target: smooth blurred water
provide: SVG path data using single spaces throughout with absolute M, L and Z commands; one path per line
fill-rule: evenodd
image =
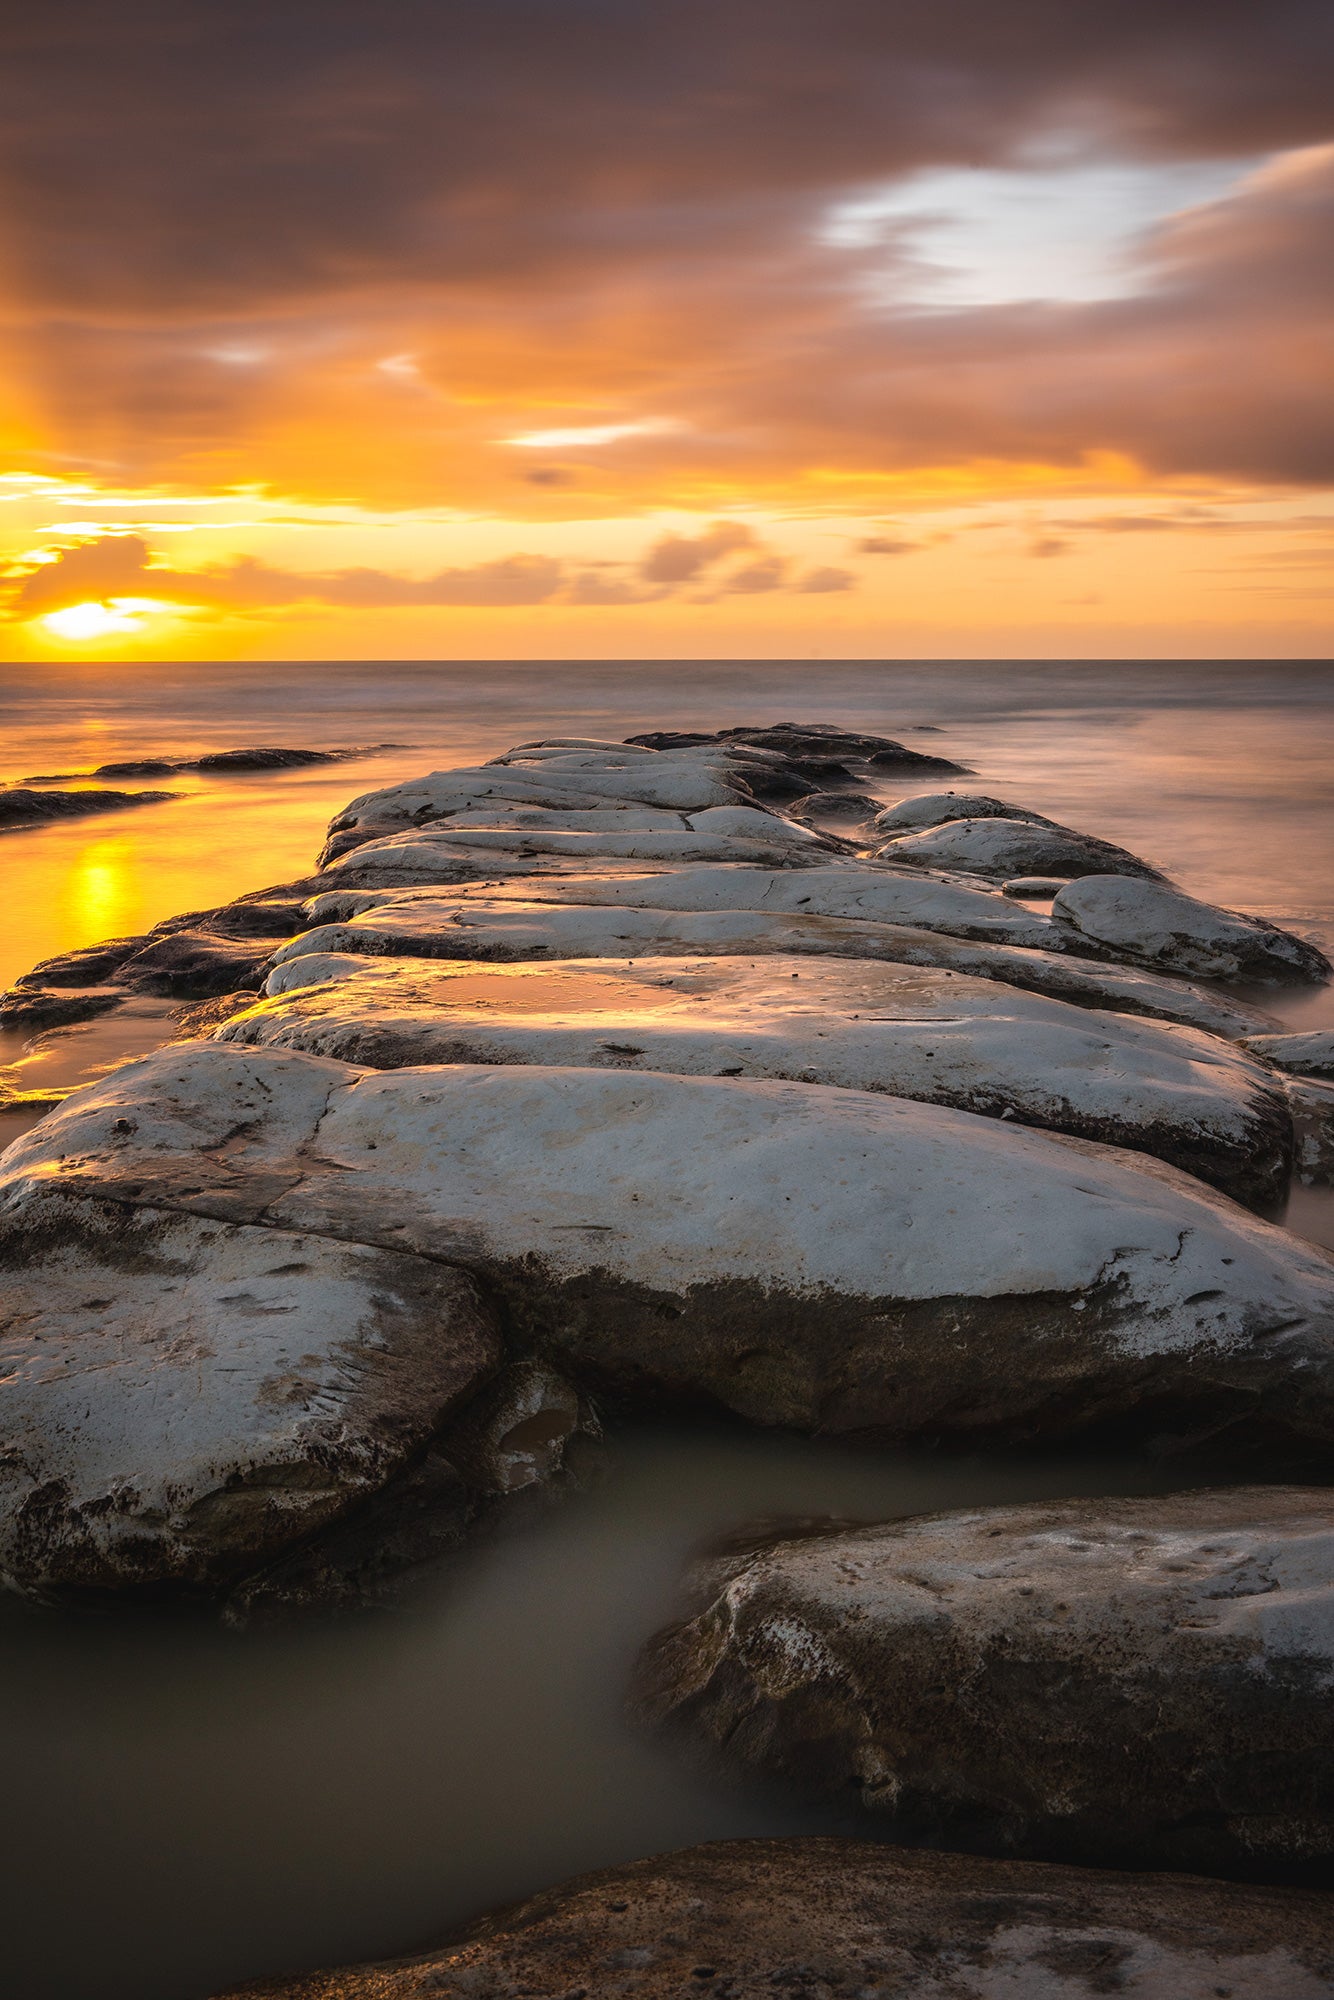
M 166 1617 L 69 1618 L 10 1604 L 0 1616 L 0 1726 L 5 1742 L 4 1861 L 0 1871 L 0 1990 L 30 2000 L 190 2000 L 247 1976 L 412 1948 L 483 1907 L 593 1867 L 705 1838 L 828 1826 L 783 1802 L 713 1789 L 629 1732 L 620 1715 L 626 1667 L 637 1645 L 668 1614 L 679 1555 L 691 1542 L 763 1513 L 877 1517 L 1040 1495 L 1152 1490 L 1156 1477 L 1138 1460 L 861 1456 L 814 1444 L 719 1431 L 623 1437 L 604 1485 L 518 1537 L 477 1552 L 462 1572 L 427 1584 L 409 1610 L 354 1623 L 241 1635 Z M 3 777 L 80 769 L 113 759 L 271 743 L 321 747 L 394 739 L 409 747 L 346 766 L 268 775 L 113 781 L 181 789 L 178 802 L 0 838 L 4 893 L 0 985 L 42 957 L 309 872 L 327 819 L 353 794 L 433 766 L 473 761 L 545 733 L 622 737 L 642 728 L 816 719 L 869 727 L 971 763 L 977 777 L 883 788 L 886 798 L 957 783 L 1009 797 L 1145 853 L 1191 892 L 1292 923 L 1334 950 L 1334 674 L 1321 664 L 655 663 L 581 665 L 405 664 L 2 668 Z M 152 1006 L 42 1040 L 23 1081 L 58 1083 L 153 1042 L 169 1012 Z M 1292 1023 L 1334 1023 L 1331 989 L 1261 998 Z M 1330 1202 L 1312 1189 L 1295 1204 L 1292 1225 L 1331 1241 Z

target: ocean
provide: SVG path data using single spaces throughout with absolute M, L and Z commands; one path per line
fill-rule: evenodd
M 0 1932 L 9 1990 L 35 2000 L 197 2000 L 244 1977 L 413 1949 L 479 1910 L 590 1868 L 706 1838 L 837 1826 L 787 1800 L 727 1790 L 635 1738 L 621 1718 L 623 1677 L 638 1643 L 670 1614 L 672 1572 L 691 1543 L 761 1514 L 875 1517 L 1049 1494 L 1152 1491 L 1173 1481 L 1138 1457 L 865 1453 L 699 1426 L 640 1429 L 616 1441 L 601 1485 L 423 1587 L 402 1612 L 242 1633 L 162 1612 L 76 1617 L 11 1603 L 0 1618 L 0 1708 L 5 1716 L 7 1859 L 0 1876 Z M 471 763 L 543 734 L 622 737 L 643 729 L 817 720 L 869 728 L 968 763 L 976 778 L 883 786 L 885 800 L 954 782 L 1010 799 L 1145 854 L 1191 893 L 1295 927 L 1334 952 L 1334 667 L 1312 662 L 509 662 L 189 665 L 32 665 L 0 667 L 0 773 L 8 782 L 126 759 L 265 744 L 311 747 L 393 744 L 348 764 L 269 774 L 107 781 L 179 791 L 164 804 L 0 836 L 4 899 L 0 986 L 42 958 L 311 872 L 326 820 L 355 794 L 439 765 Z M 76 1081 L 169 1032 L 165 1008 L 0 1047 L 10 1081 Z M 1250 995 L 1290 1026 L 1334 1025 L 1334 987 Z M 1334 1247 L 1334 1202 L 1299 1189 L 1287 1225 Z

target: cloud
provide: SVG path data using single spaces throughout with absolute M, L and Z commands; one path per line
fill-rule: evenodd
M 906 539 L 877 535 L 861 539 L 857 545 L 857 552 L 863 554 L 894 555 L 912 552 L 918 545 Z
M 1042 559 L 1056 557 L 1068 552 L 1071 545 L 1068 540 L 1061 537 L 1047 534 L 1035 536 L 1028 544 L 1027 552 L 1029 556 Z
M 640 564 L 640 573 L 647 581 L 673 585 L 690 581 L 727 555 L 755 544 L 753 532 L 742 524 L 719 522 L 694 537 L 672 533 L 664 536 L 654 544 Z
M 789 565 L 785 558 L 769 553 L 722 577 L 720 587 L 724 592 L 748 594 L 768 592 L 782 587 L 788 575 Z
M 801 593 L 841 592 L 855 588 L 856 580 L 855 575 L 846 569 L 835 566 L 818 566 L 803 574 L 793 587 Z
M 1334 282 L 1334 168 L 1329 147 L 1334 18 L 1324 0 L 1082 0 L 948 1 L 934 8 L 885 8 L 864 0 L 681 0 L 669 9 L 641 0 L 455 0 L 447 7 L 269 0 L 170 10 L 159 0 L 50 0 L 7 39 L 0 130 L 6 293 L 0 360 L 16 427 L 60 460 L 106 463 L 120 479 L 268 484 L 293 495 L 597 514 L 651 506 L 710 508 L 836 474 L 841 482 L 955 464 L 1080 466 L 1117 454 L 1157 471 L 1312 484 L 1334 476 L 1334 416 L 1327 334 Z M 839 248 L 820 236 L 837 206 L 950 165 L 1060 172 L 1089 159 L 1159 164 L 1255 160 L 1278 155 L 1228 197 L 1158 224 L 1139 241 L 1122 298 L 925 312 L 903 292 L 911 248 L 894 235 Z M 562 485 L 521 473 L 498 437 L 562 436 Z

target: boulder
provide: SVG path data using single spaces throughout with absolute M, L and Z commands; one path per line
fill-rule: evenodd
M 1054 897 L 1065 885 L 1065 877 L 1024 876 L 1010 879 L 1002 883 L 1001 890 L 1003 895 L 1017 899 L 1048 899 Z
M 934 828 L 954 821 L 998 818 L 1063 831 L 1058 823 L 1042 815 L 986 795 L 949 792 L 914 795 L 880 812 L 875 823 L 877 830 L 889 835 L 912 833 Z
M 1292 1134 L 1285 1092 L 1268 1068 L 1212 1036 L 1114 1013 L 1092 1013 L 990 981 L 884 962 L 775 957 L 648 960 L 632 966 L 601 960 L 479 967 L 466 963 L 349 959 L 354 974 L 279 992 L 226 1022 L 221 1040 L 295 1049 L 379 1068 L 462 1062 L 640 1069 L 691 1075 L 789 1079 L 888 1093 L 1152 1152 L 1255 1206 L 1275 1203 L 1286 1193 Z
M 84 1193 L 58 1179 L 7 1184 L 0 1233 L 5 1282 L 0 1321 L 5 1373 L 0 1388 L 0 1574 L 11 1588 L 40 1595 L 179 1590 L 214 1593 L 304 1541 L 386 1485 L 498 1364 L 499 1339 L 467 1276 L 427 1259 L 314 1232 L 247 1225 Z M 289 1112 L 303 1092 L 310 1112 L 328 1080 L 308 1070 L 284 1080 Z M 121 1100 L 125 1128 L 153 1111 L 133 1094 Z M 234 1115 L 244 1115 L 234 1080 Z
M 63 792 L 34 790 L 24 787 L 0 787 L 0 829 L 20 828 L 58 820 L 171 800 L 178 794 L 164 791 L 129 792 L 90 788 Z
M 1190 977 L 1279 981 L 1329 979 L 1332 966 L 1316 946 L 1264 919 L 1217 908 L 1161 883 L 1148 883 L 1109 873 L 1070 883 L 1055 897 L 1053 920 L 1133 961 Z
M 905 833 L 875 851 L 898 865 L 963 870 L 996 882 L 1027 873 L 1069 877 L 1102 874 L 1162 881 L 1161 873 L 1125 850 L 1089 836 L 1014 818 L 955 819 L 916 833 Z
M 819 790 L 802 797 L 794 809 L 801 818 L 820 821 L 831 820 L 859 827 L 868 827 L 879 809 L 880 801 L 871 794 L 854 790 L 846 791 Z
M 1091 2000 L 1111 1994 L 1126 2000 L 1329 2000 L 1334 1991 L 1334 1947 L 1327 1899 L 1314 1891 L 1217 1883 L 1193 1876 L 1133 1875 L 899 1849 L 834 1837 L 724 1841 L 621 1865 L 584 1876 L 486 1917 L 455 1938 L 414 1957 L 252 1983 L 230 2000 L 421 2000 L 441 1994 L 479 2000 L 673 2000 L 689 1993 L 755 2000 L 790 1994 L 805 2000 Z
M 1261 1487 L 986 1508 L 768 1541 L 700 1565 L 696 1614 L 651 1641 L 639 1664 L 635 1703 L 646 1720 L 679 1727 L 744 1769 L 859 1803 L 911 1838 L 1092 1863 L 1328 1877 L 1334 1857 L 1334 1518 L 1328 1490 Z
M 1247 1047 L 1257 1055 L 1296 1075 L 1334 1080 L 1334 1029 L 1321 1029 L 1312 1031 L 1253 1035 L 1245 1038 Z
M 369 892 L 369 908 L 352 892 L 335 895 L 332 910 L 351 910 L 347 922 L 323 922 L 279 948 L 271 962 L 286 986 L 292 961 L 315 955 L 413 956 L 510 962 L 563 958 L 795 953 L 931 966 L 991 979 L 1085 1005 L 1174 1020 L 1232 1037 L 1268 1024 L 1265 1017 L 1239 1003 L 1209 995 L 1182 982 L 1118 968 L 1089 966 L 1043 951 L 969 942 L 915 927 L 797 913 L 721 909 L 694 911 L 534 900 L 539 893 L 562 894 L 569 885 L 549 880 L 515 886 L 520 895 L 506 900 L 501 886 L 485 895 Z M 599 877 L 595 893 L 606 896 L 617 884 Z M 331 909 L 321 896 L 311 907 L 317 919 Z M 265 990 L 280 990 L 270 973 Z
M 213 1041 L 175 1044 L 76 1093 L 2 1156 L 0 1186 L 15 1215 L 51 1188 L 136 1214 L 145 1208 L 345 1242 L 465 1267 L 500 1303 L 515 1353 L 538 1355 L 586 1389 L 657 1413 L 674 1401 L 721 1406 L 757 1423 L 870 1438 L 1047 1439 L 1112 1425 L 1147 1434 L 1231 1431 L 1230 1449 L 1270 1439 L 1315 1452 L 1334 1441 L 1334 1261 L 1158 1161 L 929 1104 L 817 1085 L 588 1070 L 460 1065 L 370 1073 L 299 1054 Z M 45 1252 L 14 1220 L 5 1252 L 41 1286 Z M 65 1423 L 58 1383 L 48 1401 L 52 1424 Z M 87 1302 L 98 1289 L 88 1277 L 71 1297 Z

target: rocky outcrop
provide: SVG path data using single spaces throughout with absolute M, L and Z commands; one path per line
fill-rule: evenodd
M 1226 910 L 1195 900 L 1170 887 L 1111 874 L 1086 877 L 1063 888 L 1053 903 L 1052 919 L 1128 960 L 1194 978 L 1322 981 L 1330 978 L 1331 964 L 1313 944 L 1263 919 Z
M 1160 872 L 1118 846 L 1070 830 L 1033 824 L 1029 819 L 984 818 L 952 820 L 920 831 L 902 834 L 875 850 L 878 856 L 900 865 L 964 871 L 999 883 L 1017 875 L 1048 875 L 1068 878 L 1104 874 L 1162 882 Z
M 635 1697 L 641 1715 L 724 1751 L 733 1765 L 847 1799 L 914 1837 L 991 1850 L 1115 1865 L 1157 1865 L 1262 1874 L 1301 1868 L 1325 1881 L 1334 1858 L 1334 1516 L 1326 1490 L 1242 1488 L 1139 1499 L 1069 1501 L 926 1517 L 771 1542 L 703 1564 L 695 1580 L 699 1613 L 652 1641 L 640 1663 Z
M 625 907 L 610 899 L 618 883 L 608 876 L 595 882 L 599 903 L 523 900 L 523 887 L 511 902 L 499 892 L 448 896 L 419 892 L 396 899 L 377 892 L 345 922 L 321 922 L 276 951 L 265 991 L 289 990 L 294 960 L 332 955 L 409 956 L 500 962 L 587 957 L 633 958 L 706 954 L 730 957 L 779 954 L 876 960 L 946 969 L 1009 984 L 1094 1008 L 1114 1008 L 1236 1036 L 1266 1025 L 1266 1018 L 1236 1001 L 1214 996 L 1178 981 L 1113 967 L 1092 967 L 1045 951 L 976 943 L 913 927 L 805 914 L 719 908 L 702 911 Z M 527 895 L 577 896 L 582 883 L 529 883 Z M 353 898 L 339 895 L 332 907 L 346 909 Z M 319 898 L 311 914 L 331 907 Z M 670 894 L 672 877 L 659 878 Z
M 875 1438 L 1034 1439 L 1117 1425 L 1162 1438 L 1230 1428 L 1233 1448 L 1271 1438 L 1325 1452 L 1334 1436 L 1334 1262 L 1159 1162 L 930 1105 L 821 1086 L 588 1070 L 456 1066 L 368 1073 L 283 1051 L 198 1041 L 172 1046 L 76 1094 L 3 1156 L 12 1266 L 40 1286 L 47 1243 L 20 1225 L 23 1206 L 51 1188 L 93 1201 L 327 1238 L 462 1267 L 500 1304 L 515 1352 L 537 1354 L 586 1388 L 630 1407 L 718 1404 L 756 1423 Z M 78 1298 L 111 1297 L 86 1276 Z
M 1217 1883 L 1191 1876 L 1135 1875 L 909 1851 L 842 1838 L 722 1841 L 589 1874 L 491 1915 L 462 1934 L 416 1957 L 251 1984 L 230 2000 L 421 2000 L 440 1993 L 477 2000 L 676 2000 L 685 1993 L 767 2000 L 778 1994 L 832 2000 L 1088 2000 L 1112 1994 L 1127 2000 L 1329 2000 L 1334 1993 L 1334 1942 L 1327 1899 L 1314 1892 Z
M 64 792 L 35 790 L 25 787 L 0 788 L 0 830 L 18 829 L 60 820 L 166 801 L 175 798 L 178 794 L 164 791 L 129 792 L 90 788 Z
M 55 782 L 61 779 L 121 777 L 162 775 L 183 771 L 255 771 L 293 768 L 336 763 L 407 746 L 391 744 L 378 744 L 327 750 L 266 746 L 211 752 L 194 757 L 130 759 L 106 763 L 89 772 L 59 774 L 58 778 L 34 779 L 27 782 Z M 144 797 L 171 796 L 175 794 L 146 794 Z
M 1254 1053 L 1293 1074 L 1334 1081 L 1334 1030 L 1324 1029 L 1312 1031 L 1253 1035 L 1245 1038 L 1246 1044 Z
M 995 983 L 944 972 L 875 962 L 780 957 L 650 960 L 634 966 L 602 961 L 490 967 L 401 959 L 353 961 L 353 974 L 278 993 L 226 1023 L 222 1040 L 296 1049 L 380 1068 L 459 1062 L 640 1069 L 692 1075 L 786 1079 L 891 1093 L 1154 1153 L 1257 1206 L 1281 1200 L 1291 1165 L 1290 1116 L 1283 1087 L 1266 1067 L 1213 1037 L 1110 1012 L 1096 1015 Z

